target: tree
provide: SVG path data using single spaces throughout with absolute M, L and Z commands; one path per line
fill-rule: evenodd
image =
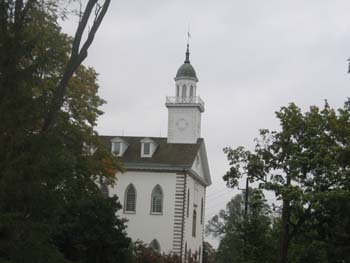
M 181 258 L 177 255 L 173 254 L 161 254 L 155 251 L 150 247 L 140 241 L 137 241 L 133 243 L 131 247 L 132 255 L 127 262 L 134 263 L 180 263 L 182 262 Z
M 125 229 L 126 227 L 123 221 L 114 215 L 121 207 L 116 197 L 110 198 L 106 198 L 101 195 L 93 195 L 83 200 L 78 200 L 68 203 L 58 219 L 60 220 L 57 231 L 54 234 L 54 243 L 64 255 L 64 258 L 70 262 L 89 262 L 93 263 L 98 262 L 103 263 L 122 262 L 126 262 L 130 256 L 129 248 L 131 240 L 126 237 Z
M 94 129 L 98 116 L 103 113 L 98 108 L 105 102 L 98 96 L 97 73 L 92 69 L 80 65 L 85 58 L 89 47 L 108 7 L 109 1 L 104 1 L 101 5 L 96 1 L 89 0 L 79 22 L 78 29 L 73 39 L 62 33 L 58 23 L 60 1 L 4 0 L 0 2 L 0 179 L 0 262 L 64 262 L 68 259 L 80 262 L 110 262 L 116 254 L 122 255 L 130 242 L 125 236 L 124 222 L 114 214 L 121 207 L 115 197 L 108 198 L 102 197 L 98 183 L 114 184 L 116 180 L 115 173 L 124 170 L 117 158 L 103 145 Z M 96 14 L 85 42 L 82 41 L 82 35 L 88 24 L 89 16 Z M 78 222 L 84 225 L 85 231 L 81 231 Z M 94 257 L 89 256 L 92 250 L 96 252 Z M 105 223 L 100 226 L 95 226 L 101 221 Z
M 297 106 L 292 103 L 287 107 L 282 107 L 280 111 L 275 114 L 280 121 L 281 131 L 260 130 L 260 139 L 256 139 L 254 152 L 248 151 L 241 147 L 235 149 L 229 148 L 224 149 L 231 166 L 224 179 L 231 188 L 237 186 L 239 179 L 246 175 L 251 182 L 259 181 L 262 189 L 271 190 L 282 203 L 281 212 L 281 229 L 279 241 L 279 251 L 278 262 L 283 263 L 288 261 L 288 249 L 291 241 L 306 224 L 318 225 L 318 235 L 323 233 L 321 223 L 327 214 L 326 204 L 330 197 L 334 200 L 341 197 L 349 201 L 349 185 L 350 113 L 350 104 L 348 100 L 343 107 L 337 111 L 330 108 L 327 102 L 321 110 L 315 106 L 310 107 L 309 111 L 303 114 Z M 342 254 L 342 261 L 349 255 Z M 349 241 L 349 235 L 343 240 Z
M 266 202 L 262 193 L 260 190 L 254 190 L 250 189 L 251 195 L 248 212 L 244 212 L 243 199 L 241 194 L 235 196 L 227 205 L 225 210 L 221 210 L 218 215 L 214 216 L 209 222 L 206 228 L 207 234 L 212 234 L 216 237 L 220 235 L 221 239 L 220 244 L 216 254 L 216 258 L 217 262 L 247 262 L 251 263 L 256 262 L 271 262 L 274 258 L 274 248 L 272 240 L 272 221 L 269 207 Z
M 213 263 L 217 262 L 215 260 L 216 251 L 215 250 L 209 242 L 204 241 L 203 244 L 203 263 Z

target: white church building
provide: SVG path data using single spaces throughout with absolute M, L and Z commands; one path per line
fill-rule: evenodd
M 118 175 L 118 180 L 115 187 L 108 189 L 109 195 L 117 195 L 124 208 L 117 213 L 123 218 L 127 219 L 127 233 L 134 240 L 140 240 L 149 245 L 154 249 L 162 253 L 177 253 L 186 263 L 190 255 L 202 263 L 204 221 L 206 188 L 211 184 L 211 180 L 206 150 L 204 141 L 201 137 L 201 116 L 204 111 L 204 103 L 197 94 L 197 85 L 198 79 L 195 71 L 189 60 L 189 48 L 187 44 L 186 58 L 184 64 L 178 69 L 175 79 L 175 96 L 167 97 L 165 104 L 168 110 L 168 137 L 153 137 L 101 136 L 111 150 L 120 157 L 126 168 L 126 172 Z

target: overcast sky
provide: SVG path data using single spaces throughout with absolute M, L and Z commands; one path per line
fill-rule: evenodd
M 103 107 L 104 114 L 100 119 L 97 130 L 104 135 L 150 136 L 167 136 L 167 110 L 165 106 L 165 96 L 175 96 L 174 77 L 178 68 L 184 61 L 188 23 L 192 36 L 190 43 L 190 59 L 199 79 L 197 94 L 204 100 L 206 109 L 202 116 L 202 135 L 205 139 L 213 184 L 208 188 L 206 217 L 210 219 L 232 197 L 233 191 L 225 187 L 222 177 L 228 168 L 227 162 L 222 150 L 225 146 L 236 147 L 242 145 L 251 148 L 260 128 L 278 129 L 278 123 L 273 112 L 293 101 L 305 111 L 311 105 L 322 106 L 325 98 L 334 107 L 341 107 L 349 93 L 350 75 L 346 74 L 347 68 L 346 58 L 350 57 L 350 0 L 244 0 L 180 0 L 176 1 L 154 0 L 117 1 L 113 0 L 89 53 L 86 65 L 92 66 L 99 72 L 100 96 L 109 102 Z M 72 33 L 76 25 L 76 19 L 72 19 L 64 24 L 65 31 Z

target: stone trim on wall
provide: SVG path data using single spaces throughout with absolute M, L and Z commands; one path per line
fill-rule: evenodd
M 185 204 L 185 199 L 187 184 L 187 175 L 178 173 L 177 175 L 176 173 L 176 183 L 174 211 L 174 216 L 173 239 L 173 252 L 181 256 L 182 258 L 182 254 L 184 243 L 183 245 L 184 239 L 184 226 Z
M 203 224 L 201 226 L 201 231 L 202 229 L 201 236 L 202 241 L 201 244 L 202 244 L 201 247 L 201 251 L 198 252 L 200 253 L 199 258 L 200 259 L 199 263 L 202 263 L 203 259 L 203 247 L 205 227 L 205 218 L 206 214 L 205 216 L 206 204 L 206 188 L 204 189 L 203 206 Z

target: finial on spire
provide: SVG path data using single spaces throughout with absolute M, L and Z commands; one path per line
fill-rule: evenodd
M 190 26 L 188 25 L 187 40 L 187 47 L 186 54 L 186 58 L 184 63 L 190 63 L 189 56 L 190 55 L 189 48 L 189 41 L 191 37 L 190 32 Z
M 190 55 L 189 48 L 189 44 L 187 44 L 186 57 L 185 61 L 183 62 L 186 63 L 190 63 L 189 56 Z
M 191 37 L 190 32 L 190 26 L 188 25 L 187 39 L 187 44 L 189 44 L 189 41 Z

